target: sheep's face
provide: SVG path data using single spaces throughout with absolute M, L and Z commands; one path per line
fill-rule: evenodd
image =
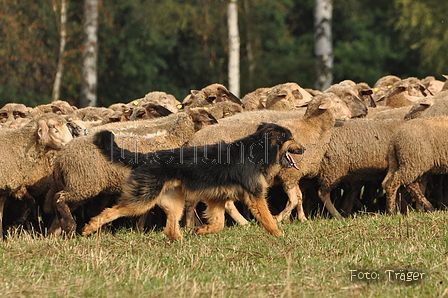
M 41 118 L 38 122 L 38 135 L 41 140 L 45 146 L 55 149 L 60 149 L 70 141 L 74 138 L 73 137 L 65 120 L 54 118 Z

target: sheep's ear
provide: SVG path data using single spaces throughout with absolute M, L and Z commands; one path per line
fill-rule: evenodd
M 191 95 L 195 96 L 201 91 L 197 90 L 192 90 L 190 91 Z
M 46 140 L 48 136 L 48 133 L 49 129 L 45 121 L 44 120 L 40 120 L 39 122 L 38 120 L 38 135 L 41 139 Z
M 324 110 L 329 109 L 331 106 L 331 102 L 332 101 L 328 100 L 327 101 L 319 106 L 319 109 Z

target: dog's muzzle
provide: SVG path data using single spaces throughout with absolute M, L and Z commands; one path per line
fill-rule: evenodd
M 295 143 L 290 143 L 292 144 L 289 144 L 286 150 L 285 155 L 287 159 L 290 164 L 290 166 L 296 168 L 294 169 L 300 170 L 300 168 L 298 167 L 296 162 L 292 156 L 291 153 L 294 154 L 303 154 L 306 149 L 303 147 Z

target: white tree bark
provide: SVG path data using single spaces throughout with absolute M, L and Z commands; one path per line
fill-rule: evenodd
M 82 61 L 82 82 L 80 100 L 80 107 L 93 106 L 97 106 L 97 96 L 96 92 L 97 86 L 97 59 L 98 37 L 97 33 L 98 29 L 98 0 L 85 0 L 84 5 L 84 20 L 83 29 L 84 37 Z
M 60 100 L 60 92 L 61 82 L 64 66 L 64 60 L 63 62 L 65 48 L 66 44 L 66 38 L 67 32 L 66 34 L 67 11 L 67 0 L 61 0 L 60 19 L 60 42 L 59 55 L 57 69 L 53 86 L 52 97 L 52 101 Z M 57 16 L 58 11 L 57 10 L 57 6 L 55 2 L 53 2 L 53 8 Z
M 315 0 L 314 30 L 315 50 L 314 48 L 316 62 L 315 63 L 316 78 L 315 85 L 315 89 L 321 90 L 325 90 L 330 87 L 333 81 L 333 59 L 332 36 L 332 0 Z
M 240 97 L 240 40 L 238 28 L 238 13 L 237 0 L 230 0 L 228 7 L 227 15 L 229 35 L 229 62 L 228 66 L 229 84 L 229 91 L 233 93 L 235 96 Z

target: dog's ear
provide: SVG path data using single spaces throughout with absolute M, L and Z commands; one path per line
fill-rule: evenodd
M 271 145 L 276 146 L 276 145 L 280 145 L 287 140 L 292 139 L 292 135 L 290 131 L 287 129 L 283 127 L 273 123 L 263 123 L 258 127 L 257 132 L 262 133 L 265 138 L 269 140 Z

